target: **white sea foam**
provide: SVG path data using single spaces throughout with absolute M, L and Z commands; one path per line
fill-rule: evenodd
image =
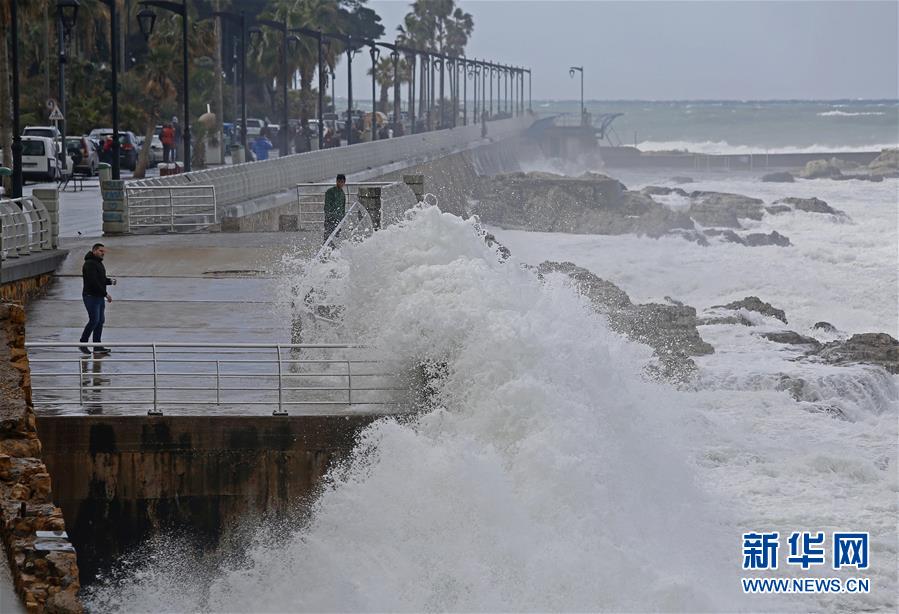
M 854 112 L 849 112 L 837 110 L 831 110 L 833 111 L 820 112 L 816 115 L 823 117 L 840 116 L 844 117 L 867 116 L 882 116 L 886 114 L 885 112 L 866 111 Z
M 639 375 L 650 351 L 615 334 L 558 276 L 543 284 L 518 264 L 569 259 L 621 285 L 638 301 L 675 296 L 701 309 L 754 293 L 786 310 L 792 327 L 806 333 L 814 321 L 827 318 L 844 331 L 896 330 L 895 181 L 860 186 L 823 180 L 786 185 L 700 176 L 695 188 L 739 192 L 771 200 L 787 195 L 820 196 L 852 217 L 852 224 L 836 224 L 830 217 L 799 212 L 766 217 L 756 229 L 775 228 L 791 237 L 793 248 L 702 247 L 680 240 L 495 231 L 514 256 L 502 264 L 469 223 L 429 207 L 360 244 L 346 245 L 326 263 L 294 263 L 298 274 L 283 287 L 343 308 L 343 336 L 385 350 L 411 368 L 428 360 L 447 363 L 446 375 L 437 384 L 434 410 L 410 422 L 383 420 L 366 430 L 351 463 L 334 474 L 304 531 L 258 532 L 242 559 L 210 566 L 169 545 L 157 558 L 90 598 L 96 611 L 634 611 L 757 610 L 896 611 L 897 378 L 866 367 L 835 367 L 796 361 L 802 350 L 764 340 L 756 334 L 781 325 L 759 317 L 755 326 L 719 325 L 700 327 L 717 352 L 698 359 L 699 380 L 686 391 L 646 382 Z M 785 601 L 739 596 L 740 533 L 749 530 L 868 530 L 872 535 L 871 595 L 799 596 Z M 835 575 L 828 568 L 803 572 L 781 564 L 777 576 Z M 778 386 L 784 376 L 806 382 L 799 399 Z M 824 403 L 837 403 L 847 419 L 836 419 L 821 410 Z M 625 175 L 631 188 L 659 180 Z
M 899 146 L 895 143 L 882 143 L 854 146 L 819 144 L 804 146 L 786 146 L 766 148 L 761 146 L 751 145 L 732 144 L 726 141 L 644 141 L 637 144 L 638 149 L 642 151 L 686 151 L 705 154 L 761 155 L 766 153 L 773 154 L 845 153 L 878 151 Z

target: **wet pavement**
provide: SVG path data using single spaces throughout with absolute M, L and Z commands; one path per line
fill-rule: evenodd
M 108 237 L 100 239 L 110 250 L 105 259 L 108 276 L 117 279 L 117 285 L 108 287 L 114 302 L 107 305 L 103 342 L 250 343 L 291 343 L 291 325 L 274 308 L 282 254 L 297 252 L 310 257 L 319 248 L 320 232 L 289 233 L 208 233 L 188 235 L 151 235 Z M 29 305 L 27 329 L 28 342 L 77 341 L 87 319 L 81 296 L 81 268 L 84 256 L 97 238 L 63 239 L 63 246 L 70 251 L 45 295 Z M 106 370 L 98 385 L 111 383 L 109 377 L 122 369 L 141 370 L 140 363 L 121 365 L 128 353 L 116 352 L 106 361 L 82 360 L 77 348 L 31 351 L 32 360 L 50 356 L 61 360 L 57 363 L 32 362 L 36 388 L 48 381 L 39 374 L 61 372 L 94 377 Z M 225 362 L 235 357 L 225 350 L 192 351 L 194 359 L 199 353 Z M 71 399 L 79 397 L 77 379 L 66 380 Z M 232 382 L 253 390 L 254 381 L 246 378 Z M 120 398 L 133 400 L 146 392 L 137 392 Z M 185 367 L 185 374 L 198 366 Z M 35 390 L 36 402 L 42 396 Z

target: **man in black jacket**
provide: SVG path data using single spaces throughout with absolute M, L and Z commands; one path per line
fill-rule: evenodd
M 107 292 L 107 286 L 116 284 L 115 280 L 107 277 L 103 259 L 107 251 L 103 244 L 97 242 L 85 256 L 82 271 L 83 285 L 82 298 L 88 313 L 89 320 L 83 331 L 80 341 L 85 344 L 93 334 L 93 344 L 101 343 L 102 330 L 105 319 L 105 302 L 111 302 L 112 298 Z M 110 350 L 98 345 L 94 345 L 94 354 L 109 354 Z M 80 346 L 81 353 L 87 354 L 91 353 L 87 346 Z

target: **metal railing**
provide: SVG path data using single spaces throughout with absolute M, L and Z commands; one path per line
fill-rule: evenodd
M 70 407 L 99 410 L 109 407 L 146 408 L 150 414 L 161 413 L 164 408 L 181 409 L 200 406 L 210 407 L 271 407 L 275 414 L 283 414 L 290 408 L 309 406 L 399 406 L 407 400 L 410 387 L 396 370 L 390 370 L 388 361 L 378 359 L 368 349 L 360 346 L 332 344 L 201 343 L 102 343 L 113 352 L 104 356 L 80 353 L 79 346 L 93 347 L 100 344 L 63 342 L 28 342 L 34 405 L 42 409 L 59 409 Z
M 215 185 L 125 186 L 129 230 L 144 229 L 168 230 L 172 232 L 179 230 L 190 230 L 209 226 L 218 222 L 218 212 Z
M 296 184 L 298 220 L 300 228 L 306 228 L 312 226 L 324 224 L 324 195 L 328 189 L 335 186 L 334 182 L 328 183 L 317 183 L 309 182 Z M 388 186 L 392 182 L 358 182 L 356 183 L 345 183 L 344 189 L 348 203 L 357 200 L 359 188 L 372 187 L 381 187 Z
M 15 199 L 0 199 L 0 259 L 14 258 L 28 255 L 35 251 L 47 249 L 52 249 L 51 238 L 51 222 L 48 211 L 40 201 L 31 197 L 24 197 Z

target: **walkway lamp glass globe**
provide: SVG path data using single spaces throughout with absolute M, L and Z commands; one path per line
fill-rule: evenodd
M 255 49 L 257 49 L 261 43 L 262 39 L 262 30 L 257 26 L 253 26 L 248 28 L 248 32 L 250 39 L 251 46 Z
M 77 21 L 77 17 L 80 4 L 77 0 L 58 0 L 56 6 L 59 19 L 63 26 L 67 38 L 70 34 L 72 29 Z
M 148 41 L 154 29 L 157 17 L 154 11 L 151 10 L 145 7 L 138 13 L 137 18 L 138 24 L 142 35 L 146 41 Z

